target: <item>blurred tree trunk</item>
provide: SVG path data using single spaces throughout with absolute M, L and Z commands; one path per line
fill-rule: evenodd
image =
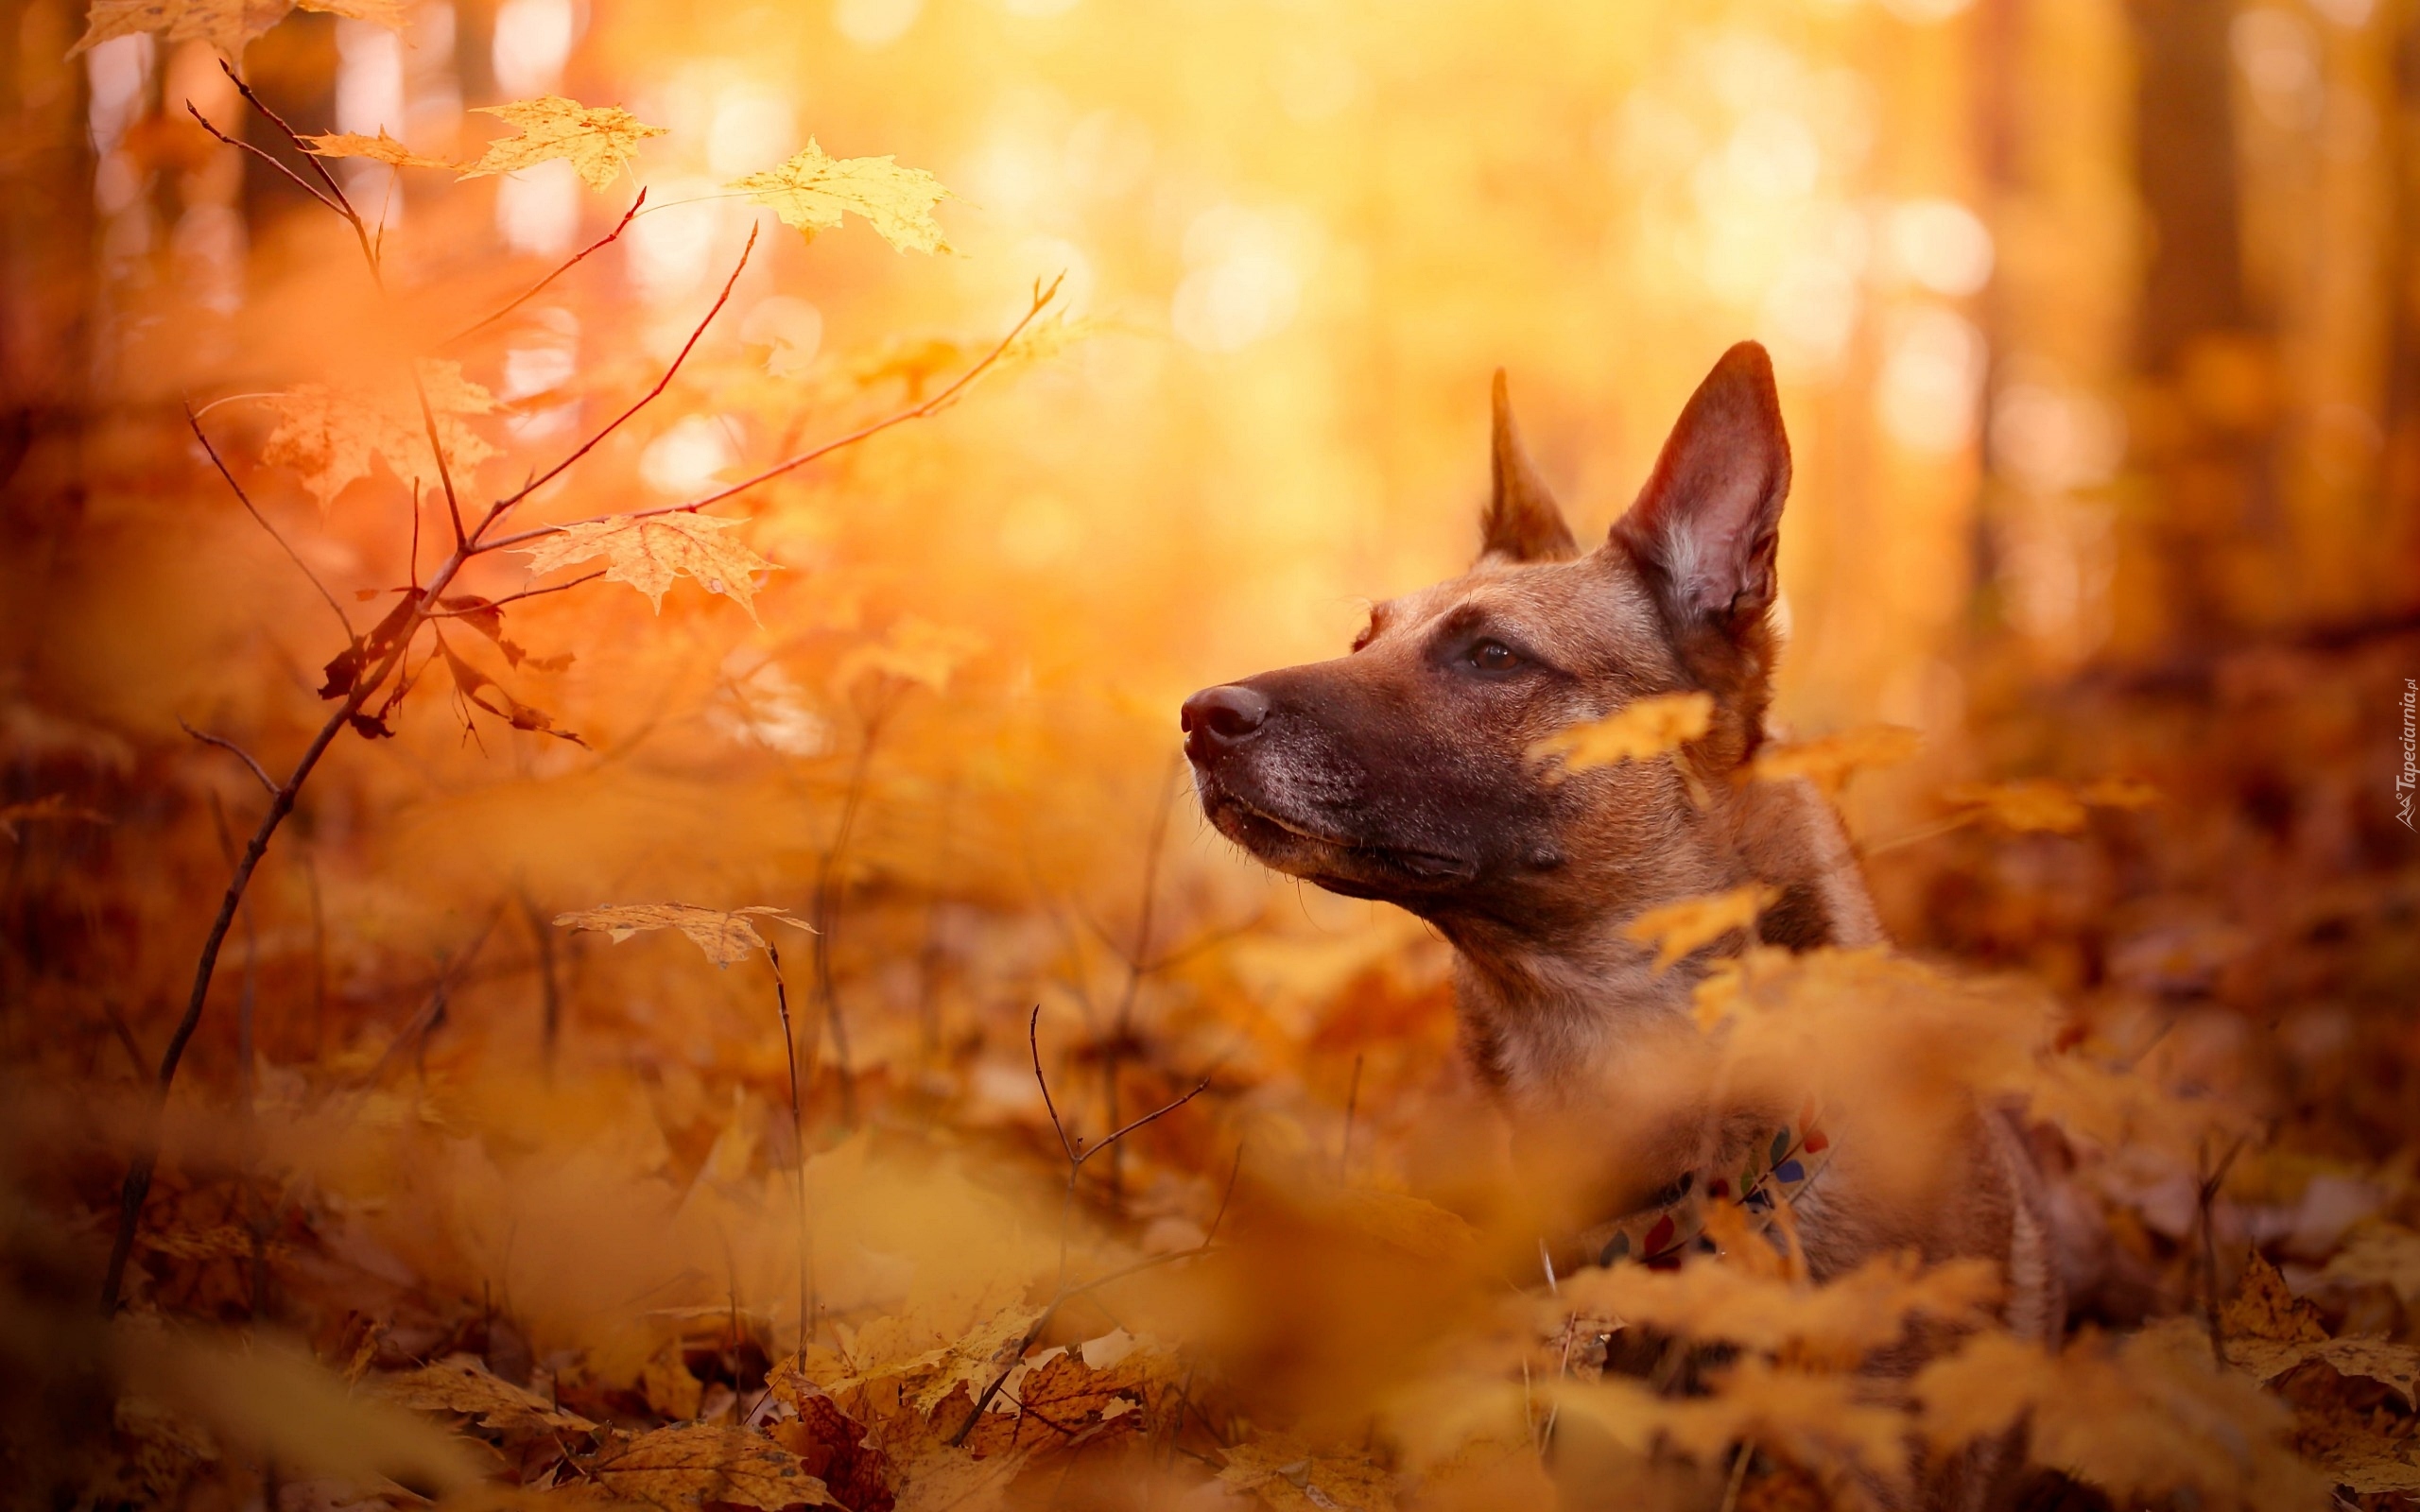
M 2135 456 L 2151 472 L 2151 491 L 2121 538 L 2118 592 L 2122 650 L 2143 652 L 2207 642 L 2257 611 L 2257 584 L 2236 581 L 2233 564 L 2261 558 L 2274 563 L 2282 541 L 2273 467 L 2275 352 L 2247 297 L 2229 40 L 2235 7 L 2200 0 L 2133 0 L 2129 9 L 2136 46 L 2135 166 L 2148 242 L 2136 315 L 2135 356 L 2141 384 L 2131 417 Z

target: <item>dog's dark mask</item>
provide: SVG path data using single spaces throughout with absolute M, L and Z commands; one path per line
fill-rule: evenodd
M 1641 494 L 1600 548 L 1584 556 L 1521 449 L 1496 376 L 1493 493 L 1484 514 L 1482 555 L 1464 576 L 1378 606 L 1350 655 L 1206 689 L 1186 701 L 1181 718 L 1204 812 L 1219 829 L 1272 868 L 1348 896 L 1383 899 L 1441 921 L 1478 915 L 1516 928 L 1551 928 L 1556 914 L 1621 879 L 1695 817 L 1678 771 L 1662 761 L 1564 775 L 1530 754 L 1535 742 L 1649 694 L 1697 687 L 1716 695 L 1717 723 L 1688 758 L 1712 776 L 1737 765 L 1754 747 L 1769 686 L 1774 548 L 1790 470 L 1770 364 L 1761 349 L 1746 343 L 1728 352 L 1690 401 Z

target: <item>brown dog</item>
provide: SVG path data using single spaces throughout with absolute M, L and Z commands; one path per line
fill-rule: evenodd
M 1684 1019 L 1712 948 L 1661 975 L 1623 927 L 1646 909 L 1756 882 L 1778 896 L 1757 925 L 1761 940 L 1797 950 L 1877 944 L 1882 931 L 1841 825 L 1808 784 L 1737 781 L 1763 737 L 1774 655 L 1775 549 L 1791 467 L 1768 355 L 1745 343 L 1726 352 L 1687 404 L 1640 495 L 1598 549 L 1583 554 L 1519 443 L 1496 376 L 1493 480 L 1479 559 L 1461 576 L 1377 606 L 1350 655 L 1201 691 L 1184 704 L 1182 721 L 1203 810 L 1218 828 L 1269 866 L 1344 895 L 1392 902 L 1432 923 L 1456 948 L 1459 1015 L 1470 1063 L 1534 1142 L 1585 1141 L 1569 1119 L 1621 1064 Z M 2038 1179 L 2011 1124 L 1975 1108 L 1956 1118 L 1921 1192 L 1887 1191 L 1865 1176 L 1889 1129 L 1839 1133 L 1824 1175 L 1789 1199 L 1811 1270 L 1832 1275 L 1886 1247 L 1995 1259 L 2006 1268 L 2011 1327 L 2051 1338 L 2064 1315 Z M 1712 695 L 1713 725 L 1685 753 L 1697 785 L 1672 762 L 1628 763 L 1564 776 L 1530 755 L 1535 742 L 1646 696 L 1687 690 Z M 1620 1155 L 1632 1167 L 1604 1189 L 1637 1204 L 1719 1171 L 1772 1138 L 1772 1108 L 1703 1106 Z

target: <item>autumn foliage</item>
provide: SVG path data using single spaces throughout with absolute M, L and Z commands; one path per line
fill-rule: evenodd
M 2230 32 L 2238 158 L 2166 139 L 2179 18 L 2039 0 L 1583 18 L 1584 8 L 965 6 L 887 0 L 708 16 L 638 0 L 406 6 L 373 0 L 20 0 L 11 43 L 4 610 L 0 1483 L 25 1506 L 849 1508 L 1909 1507 L 1950 1467 L 2009 1468 L 2031 1505 L 2289 1508 L 2420 1500 L 2420 858 L 2408 821 L 2420 523 L 2409 245 L 2361 206 L 2401 201 L 2414 104 L 2387 66 L 2388 6 L 2246 7 Z M 1809 783 L 1841 804 L 1897 948 L 1793 953 L 1754 942 L 1772 891 L 1750 885 L 1641 913 L 1628 937 L 1703 980 L 1563 1149 L 1512 1148 L 1458 1057 L 1446 948 L 1409 918 L 1271 878 L 1201 826 L 1175 746 L 1175 706 L 1196 685 L 1342 650 L 1359 605 L 1462 565 L 1493 366 L 1538 394 L 1540 455 L 1611 520 L 1703 359 L 1745 334 L 1774 345 L 1801 464 L 1783 555 L 1789 637 L 1774 729 L 1740 781 Z M 1977 1101 L 2018 1114 L 2053 1196 L 2070 1310 L 2054 1350 L 2010 1330 L 1996 1267 L 1898 1249 L 1818 1276 L 1790 1216 L 1713 1199 L 1687 1264 L 1558 1266 L 1551 1240 L 1595 1221 L 1585 1155 L 1713 1096 L 1806 1108 L 1901 1194 L 1923 1194 Z M 1547 772 L 1668 763 L 1702 801 L 1711 697 L 1647 696 L 1531 748 Z M 2241 254 L 2198 266 L 2180 175 L 2222 178 Z M 2140 258 L 2109 241 L 2117 180 L 2166 232 Z M 2295 26 L 2318 89 L 2299 136 L 2279 124 Z M 1934 111 L 1972 98 L 1998 134 L 1970 161 Z M 2347 273 L 2296 215 L 2370 249 Z M 2111 123 L 2141 91 L 2141 158 Z

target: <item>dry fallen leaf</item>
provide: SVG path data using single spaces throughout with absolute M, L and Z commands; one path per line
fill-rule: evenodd
M 2407 1303 L 2420 1297 L 2420 1233 L 2395 1224 L 2379 1222 L 2359 1227 L 2317 1275 L 2319 1283 L 2347 1286 L 2384 1285 Z
M 1364 1454 L 1336 1449 L 1315 1452 L 1297 1438 L 1275 1435 L 1229 1447 L 1218 1481 L 1235 1491 L 1249 1492 L 1278 1512 L 1354 1510 L 1357 1512 L 1385 1512 L 1395 1505 L 1393 1476 Z
M 576 101 L 555 95 L 476 109 L 481 112 L 495 115 L 521 129 L 519 134 L 489 143 L 481 156 L 460 172 L 463 180 L 516 171 L 556 159 L 568 160 L 591 188 L 608 189 L 624 169 L 641 140 L 666 133 L 666 129 L 645 124 L 621 107 L 584 107 Z
M 2205 1334 L 2190 1320 L 2171 1319 L 2118 1341 L 2087 1335 L 2072 1341 L 2056 1356 L 2001 1332 L 1983 1333 L 1921 1369 L 1912 1383 L 1926 1431 L 1935 1444 L 1946 1447 L 2000 1433 L 2021 1417 L 2029 1418 L 2031 1452 L 2037 1462 L 2082 1477 L 2125 1500 L 2158 1500 L 2187 1490 L 2207 1504 L 2282 1509 L 2325 1505 L 2325 1486 L 2283 1442 L 2292 1418 L 2286 1407 L 2243 1377 L 2216 1369 Z
M 1560 759 L 1564 772 L 1650 759 L 1678 750 L 1683 745 L 1704 735 L 1711 725 L 1713 699 L 1705 693 L 1688 692 L 1639 697 L 1601 720 L 1571 726 L 1532 744 L 1528 752 L 1534 760 Z
M 645 517 L 622 516 L 564 526 L 526 548 L 533 576 L 602 556 L 609 561 L 605 580 L 626 582 L 647 594 L 660 613 L 664 594 L 678 576 L 692 576 L 711 593 L 729 595 L 755 620 L 753 574 L 776 568 L 727 533 L 746 523 L 740 520 L 684 511 Z
M 2224 1346 L 2228 1360 L 2264 1383 L 2310 1360 L 2321 1361 L 2344 1376 L 2364 1378 L 2387 1386 L 2404 1400 L 2407 1409 L 2420 1408 L 2420 1348 L 2370 1337 L 2289 1341 L 2258 1337 L 2229 1338 Z
M 928 171 L 899 167 L 890 156 L 834 160 L 812 140 L 803 151 L 777 166 L 733 181 L 728 186 L 772 209 L 784 223 L 809 234 L 840 226 L 845 212 L 858 215 L 897 249 L 931 252 L 945 249 L 941 228 L 930 212 L 950 192 Z
M 1607 1314 L 1691 1339 L 1720 1341 L 1772 1352 L 1799 1346 L 1847 1365 L 1899 1339 L 1915 1318 L 1960 1325 L 1980 1322 L 2001 1291 L 1996 1272 L 1989 1263 L 1970 1260 L 1923 1268 L 1911 1254 L 1877 1256 L 1854 1270 L 1816 1287 L 1751 1274 L 1727 1263 L 1691 1263 L 1668 1272 L 1638 1265 L 1585 1270 L 1564 1280 L 1555 1305 L 1560 1311 Z
M 797 1455 L 757 1434 L 742 1429 L 710 1425 L 682 1425 L 656 1430 L 606 1452 L 582 1468 L 592 1486 L 613 1502 L 654 1507 L 666 1512 L 694 1512 L 709 1502 L 777 1512 L 787 1506 L 838 1506 L 822 1481 L 809 1473 Z
M 537 1394 L 495 1376 L 474 1359 L 458 1357 L 394 1374 L 370 1377 L 365 1385 L 370 1394 L 393 1404 L 423 1411 L 465 1414 L 476 1418 L 480 1426 L 514 1438 L 562 1433 L 583 1434 L 596 1431 L 597 1425 L 579 1415 L 558 1408 Z
M 617 944 L 638 933 L 668 928 L 679 930 L 700 947 L 709 960 L 721 967 L 738 963 L 767 949 L 767 941 L 751 921 L 751 917 L 765 917 L 813 933 L 812 925 L 780 909 L 761 904 L 732 911 L 716 910 L 674 902 L 610 906 L 562 914 L 553 920 L 558 927 L 608 933 Z
M 1641 913 L 1623 929 L 1624 936 L 1634 941 L 1657 946 L 1653 971 L 1660 973 L 1700 948 L 1739 930 L 1753 934 L 1758 915 L 1779 896 L 1774 888 L 1759 884 L 1751 884 L 1723 892 L 1692 897 Z

